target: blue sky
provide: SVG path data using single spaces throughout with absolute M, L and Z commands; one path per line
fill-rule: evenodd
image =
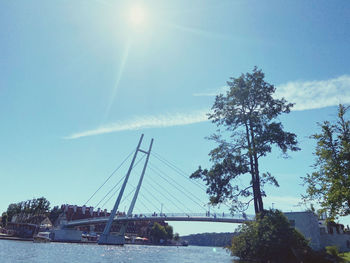
M 335 119 L 337 103 L 350 103 L 350 17 L 349 1 L 270 1 L 266 4 L 259 1 L 125 1 L 106 0 L 72 1 L 13 1 L 0 2 L 0 170 L 1 188 L 0 211 L 5 211 L 9 203 L 44 196 L 54 205 L 66 203 L 83 204 L 94 191 L 135 147 L 141 133 L 145 134 L 145 149 L 150 139 L 154 138 L 154 151 L 174 163 L 189 174 L 199 166 L 209 167 L 208 153 L 214 145 L 203 138 L 216 129 L 205 117 L 213 102 L 215 94 L 224 91 L 227 79 L 252 70 L 255 64 L 265 72 L 266 80 L 277 87 L 276 95 L 296 104 L 292 113 L 281 118 L 286 129 L 297 133 L 302 151 L 291 154 L 291 159 L 283 159 L 277 151 L 261 161 L 262 170 L 271 172 L 280 182 L 280 189 L 267 188 L 269 196 L 264 200 L 267 207 L 273 205 L 286 211 L 298 211 L 305 208 L 296 206 L 303 191 L 300 177 L 312 171 L 314 142 L 307 138 L 317 130 L 316 122 Z M 159 194 L 159 203 L 154 200 L 152 211 L 164 203 L 164 210 L 177 210 L 162 196 L 173 195 L 182 200 L 192 211 L 201 210 L 178 192 L 160 194 L 159 187 L 172 189 L 164 180 L 154 177 L 160 186 L 151 185 L 153 173 L 149 169 L 145 179 L 145 187 Z M 211 231 L 230 231 L 231 226 L 219 225 L 174 223 L 175 231 L 182 233 Z M 151 157 L 150 162 L 193 192 L 204 204 L 207 200 L 205 193 L 183 178 L 179 179 L 156 159 Z M 105 193 L 123 174 L 122 168 L 103 189 Z M 105 207 L 109 209 L 114 205 L 112 200 Z M 136 211 L 144 211 L 139 203 Z

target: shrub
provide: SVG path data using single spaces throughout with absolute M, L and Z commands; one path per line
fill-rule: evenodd
M 331 255 L 334 256 L 339 256 L 339 248 L 336 246 L 326 246 L 328 247 L 324 247 L 326 248 L 326 252 Z
M 240 226 L 238 232 L 240 233 L 232 239 L 231 254 L 238 257 L 242 260 L 250 260 L 258 262 L 295 262 L 290 260 L 296 258 L 295 251 L 299 250 L 300 251 L 309 250 L 308 242 L 303 235 L 290 226 L 289 222 L 280 210 L 268 210 L 270 211 L 265 211 L 263 215 L 258 215 L 255 221 L 246 223 Z

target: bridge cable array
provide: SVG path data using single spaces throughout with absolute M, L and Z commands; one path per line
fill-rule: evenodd
M 114 190 L 124 179 L 126 175 L 124 175 L 107 193 L 96 205 L 95 207 L 98 207 L 99 204 Z M 112 197 L 120 190 L 120 186 L 107 200 L 102 206 L 103 208 L 104 206 L 111 198 Z
M 190 182 L 194 185 L 201 189 L 206 191 L 206 187 L 198 182 L 193 180 L 189 178 L 188 174 L 178 167 L 173 163 L 165 158 L 159 154 L 153 151 L 152 156 L 154 157 L 170 168 L 178 174 L 185 178 L 186 180 Z M 221 203 L 225 206 L 230 209 L 231 207 L 231 206 L 225 203 Z M 190 192 L 189 192 L 189 193 L 193 194 Z M 198 201 L 198 198 L 197 199 Z
M 192 212 L 186 204 L 190 201 L 202 210 L 206 210 L 205 206 L 209 205 L 195 195 L 191 188 L 190 190 L 186 190 L 184 186 L 179 183 L 179 179 L 175 178 L 162 170 L 153 163 L 148 163 L 148 169 L 152 173 L 148 172 L 149 175 L 144 177 L 144 182 L 141 187 L 140 196 L 143 198 L 138 198 L 137 202 L 148 211 L 151 212 L 151 209 L 147 206 L 150 205 L 156 209 L 153 211 L 158 211 L 157 203 L 161 205 L 160 213 L 162 213 L 164 201 L 170 202 L 174 207 L 183 213 L 182 211 L 187 211 L 191 214 Z M 179 175 L 187 180 L 201 192 L 206 191 L 206 187 L 202 184 L 189 178 L 188 174 L 174 164 L 163 157 L 159 154 L 154 152 L 150 154 L 163 165 L 169 168 L 174 172 L 171 175 Z M 121 183 L 125 178 L 125 174 L 109 190 L 96 205 L 97 208 L 103 201 L 102 207 L 105 207 L 110 200 L 115 201 L 114 199 L 121 188 Z M 125 163 L 135 151 L 134 149 L 108 177 L 90 197 L 85 203 L 84 206 L 94 197 L 111 178 Z M 133 188 L 129 193 L 122 198 L 120 205 L 125 204 L 129 200 L 129 196 L 137 190 L 129 181 L 127 184 Z M 144 155 L 139 158 L 132 168 L 135 168 L 143 159 L 147 155 Z M 181 201 L 182 197 L 186 197 L 185 201 Z M 170 191 L 176 191 L 175 194 Z M 151 201 L 149 198 L 153 199 L 155 201 Z M 136 206 L 135 210 L 139 210 Z M 147 205 L 143 202 L 146 201 Z M 227 204 L 223 204 L 229 207 Z
M 159 154 L 155 152 L 154 152 L 150 154 L 160 161 L 173 170 L 178 174 L 185 178 L 186 180 L 190 181 L 190 182 L 203 190 L 207 190 L 205 189 L 207 188 L 198 182 L 190 179 L 187 173 L 185 172 L 174 164 L 163 157 Z
M 203 204 L 199 203 L 195 200 L 189 195 L 190 194 L 195 197 L 200 203 L 201 201 L 198 197 L 194 196 L 191 192 L 187 192 L 190 193 L 188 194 L 184 191 L 177 186 L 178 185 L 182 186 L 169 176 L 167 177 L 170 179 L 175 183 L 169 182 L 171 181 L 166 178 L 164 172 L 162 175 L 162 172 L 157 167 L 153 168 L 152 166 L 154 165 L 150 165 L 150 169 L 153 171 L 164 180 L 169 184 L 175 188 L 182 193 L 192 201 L 200 207 L 200 208 L 205 210 L 205 208 L 203 208 Z
M 152 155 L 167 166 L 175 171 L 180 175 L 185 178 L 193 184 L 194 184 L 203 190 L 207 191 L 206 190 L 206 187 L 201 184 L 198 182 L 190 179 L 188 175 L 182 169 L 178 167 L 173 163 L 169 161 L 163 157 L 159 154 L 155 152 L 153 152 Z M 221 203 L 225 206 L 230 209 L 231 207 L 231 206 L 225 203 Z
M 84 205 L 86 205 L 96 194 L 109 180 L 123 165 L 130 157 L 135 151 L 134 149 L 122 162 L 110 175 L 103 183 L 90 197 L 85 203 Z
M 158 193 L 162 195 L 164 199 L 169 201 L 170 202 L 180 211 L 182 211 L 182 207 L 181 209 L 173 200 L 168 198 L 168 196 L 169 196 L 176 200 L 176 202 L 180 203 L 185 209 L 191 212 L 190 209 L 183 204 L 180 200 L 173 195 L 156 181 L 153 182 L 160 188 L 156 190 L 152 184 L 149 185 L 156 191 L 158 190 Z M 159 189 L 161 189 L 166 192 L 166 194 L 162 193 Z M 160 204 L 164 202 L 162 201 L 158 201 Z
M 136 187 L 130 183 L 129 183 L 133 188 L 133 190 L 124 198 L 123 199 L 121 202 L 121 205 L 124 201 L 128 201 L 129 199 L 129 203 L 130 202 L 129 198 L 128 198 L 132 192 L 133 193 L 136 189 Z M 146 209 L 147 210 L 151 213 L 151 210 L 146 206 L 142 200 L 143 199 L 138 199 L 138 203 L 139 201 Z M 145 199 L 147 201 L 150 203 L 148 199 L 141 193 L 139 194 L 142 195 Z
M 98 206 L 111 192 L 114 189 L 122 182 L 126 175 L 124 175 L 109 191 L 99 202 L 95 207 L 99 207 Z M 104 204 L 103 202 L 102 208 L 103 207 L 107 204 L 110 199 L 116 195 L 116 193 L 118 193 L 121 187 L 118 187 L 107 200 Z M 144 157 L 143 155 L 134 165 L 133 168 L 137 167 L 137 165 L 141 162 Z

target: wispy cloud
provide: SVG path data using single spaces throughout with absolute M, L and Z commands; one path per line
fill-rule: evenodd
M 339 103 L 348 104 L 350 103 L 350 75 L 344 75 L 339 77 L 326 80 L 316 81 L 294 81 L 279 85 L 276 88 L 275 98 L 279 98 L 284 97 L 287 101 L 295 103 L 293 110 L 304 110 L 315 109 L 338 105 Z M 222 87 L 218 89 L 194 94 L 192 96 L 215 96 L 221 93 L 225 93 L 229 87 Z
M 98 128 L 80 132 L 71 134 L 71 135 L 64 137 L 64 139 L 75 139 L 90 136 L 103 134 L 115 132 L 136 130 L 152 128 L 160 128 L 176 126 L 180 126 L 198 123 L 208 121 L 206 114 L 209 110 L 202 110 L 198 111 L 194 111 L 189 113 L 176 113 L 159 115 L 147 116 L 141 116 L 135 117 L 129 121 L 122 121 L 99 127 Z
M 195 93 L 194 92 L 193 96 L 200 97 L 210 97 L 215 96 L 219 94 L 225 94 L 226 92 L 229 88 L 228 86 L 225 86 L 221 87 L 215 90 L 208 90 L 203 92 Z
M 167 26 L 171 28 L 196 35 L 207 38 L 221 39 L 223 40 L 228 39 L 232 39 L 232 36 L 225 34 L 216 33 L 204 30 L 197 28 L 187 26 L 183 26 L 174 24 L 163 24 L 163 26 Z M 235 39 L 236 41 L 238 40 L 236 39 Z
M 327 80 L 317 81 L 298 81 L 290 82 L 277 86 L 276 91 L 276 97 L 285 97 L 287 101 L 295 103 L 294 110 L 303 110 L 314 109 L 337 105 L 340 103 L 350 104 L 350 76 L 344 75 L 339 77 Z M 115 132 L 137 130 L 151 128 L 160 128 L 186 125 L 208 121 L 206 114 L 211 110 L 205 108 L 204 110 L 194 111 L 187 113 L 172 113 L 160 115 L 144 116 L 135 117 L 131 120 L 127 121 L 121 121 L 106 125 L 93 129 L 71 134 L 63 138 L 67 139 L 75 139 L 83 137 L 103 134 Z M 215 90 L 192 94 L 195 96 L 216 96 L 217 94 L 224 93 L 229 89 L 226 85 Z
M 339 77 L 331 79 L 318 81 L 298 81 L 290 82 L 277 86 L 276 93 L 276 97 L 285 97 L 287 101 L 294 102 L 295 104 L 294 110 L 303 110 L 314 109 L 337 105 L 340 103 L 346 104 L 350 103 L 350 76 L 344 75 Z

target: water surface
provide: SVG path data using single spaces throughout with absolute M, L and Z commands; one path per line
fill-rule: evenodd
M 86 263 L 99 262 L 165 262 L 173 263 L 186 262 L 190 263 L 194 262 L 207 263 L 232 263 L 232 258 L 228 252 L 223 248 L 203 247 L 193 246 L 181 247 L 148 246 L 138 245 L 112 246 L 101 246 L 94 244 L 79 244 L 57 243 L 37 243 L 18 241 L 0 240 L 0 262 L 5 263 L 22 262 L 29 263 L 33 262 L 38 263 L 43 263 L 52 262 L 59 263 L 82 262 Z

